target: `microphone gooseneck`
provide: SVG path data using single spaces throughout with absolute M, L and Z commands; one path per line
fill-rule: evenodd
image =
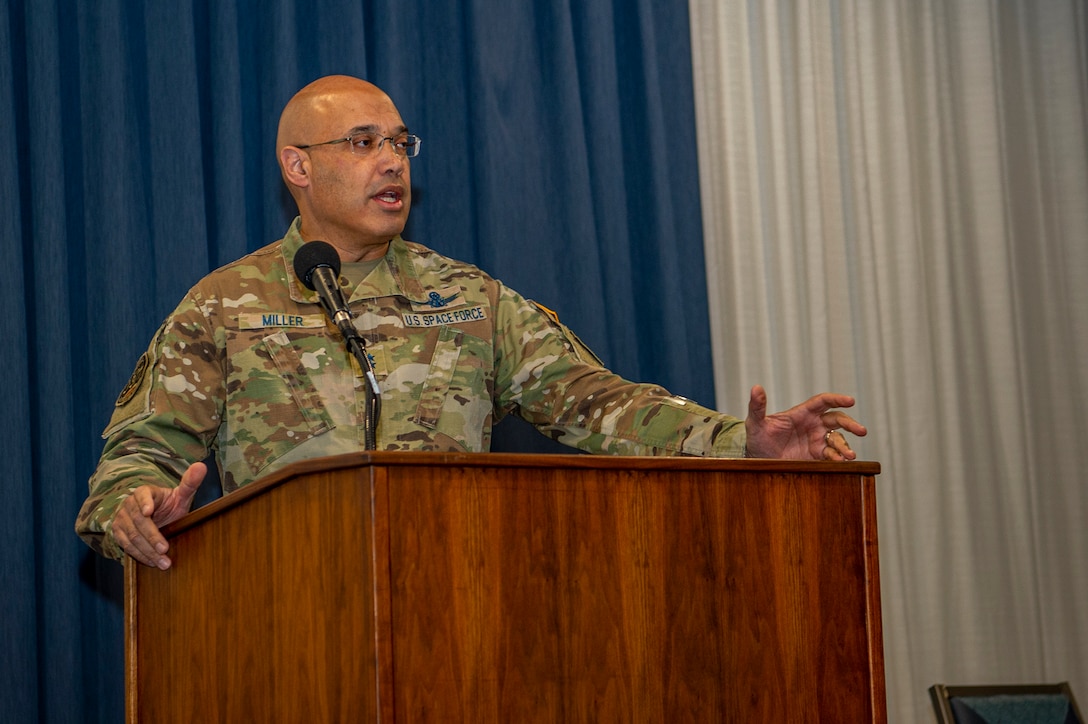
M 293 267 L 298 279 L 309 289 L 316 292 L 326 313 L 340 331 L 348 348 L 357 359 L 369 384 L 366 387 L 366 410 L 364 422 L 364 437 L 367 450 L 376 450 L 376 431 L 380 414 L 380 391 L 365 341 L 355 327 L 352 314 L 340 289 L 339 276 L 341 261 L 334 247 L 326 242 L 316 240 L 304 244 L 295 255 Z

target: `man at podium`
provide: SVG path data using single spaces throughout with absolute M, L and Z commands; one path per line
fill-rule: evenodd
M 411 208 L 410 160 L 420 152 L 423 141 L 409 130 L 390 98 L 378 88 L 357 78 L 330 75 L 307 85 L 287 103 L 280 120 L 276 149 L 282 176 L 300 211 L 284 238 L 206 276 L 193 287 L 159 329 L 118 398 L 100 462 L 89 483 L 90 494 L 77 518 L 76 531 L 97 552 L 120 559 L 125 553 L 145 565 L 169 568 L 168 545 L 158 529 L 186 513 L 207 471 L 203 461 L 214 450 L 225 494 L 298 460 L 364 449 L 364 403 L 369 385 L 382 413 L 373 429 L 375 450 L 489 451 L 492 424 L 507 414 L 518 414 L 551 438 L 587 452 L 622 455 L 676 455 L 851 460 L 856 457 L 842 432 L 865 435 L 865 428 L 840 409 L 854 404 L 852 397 L 825 392 L 781 413 L 766 415 L 767 393 L 756 385 L 744 420 L 702 407 L 656 386 L 626 381 L 608 370 L 554 315 L 471 265 L 450 259 L 400 236 Z M 334 249 L 333 289 L 315 287 L 303 278 L 316 269 L 298 268 L 300 250 L 319 239 Z M 339 327 L 331 322 L 333 298 L 343 298 Z M 364 354 L 350 352 L 344 336 L 357 336 Z

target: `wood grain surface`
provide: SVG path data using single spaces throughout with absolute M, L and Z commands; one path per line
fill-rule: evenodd
M 882 722 L 886 720 L 874 501 L 876 465 L 546 456 L 372 453 L 309 461 L 200 509 L 167 529 L 176 563 L 168 572 L 126 565 L 128 721 L 641 722 Z

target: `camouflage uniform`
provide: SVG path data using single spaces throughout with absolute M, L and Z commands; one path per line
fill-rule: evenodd
M 292 261 L 302 242 L 296 221 L 283 239 L 211 273 L 195 286 L 160 328 L 116 403 L 100 463 L 90 482 L 90 494 L 77 519 L 76 530 L 93 548 L 106 555 L 121 557 L 108 528 L 121 501 L 142 483 L 175 487 L 186 467 L 215 451 L 225 494 L 300 459 L 363 449 L 364 377 L 316 299 L 296 278 Z M 519 415 L 556 440 L 589 452 L 630 455 L 740 456 L 745 442 L 743 422 L 671 395 L 661 387 L 630 383 L 606 370 L 591 352 L 551 315 L 475 267 L 449 259 L 422 246 L 396 238 L 380 264 L 354 289 L 343 289 L 371 355 L 383 395 L 377 449 L 440 451 L 488 451 L 493 423 L 509 412 Z

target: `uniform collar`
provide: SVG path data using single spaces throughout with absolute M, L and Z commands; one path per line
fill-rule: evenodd
M 320 303 L 317 293 L 306 288 L 299 278 L 294 269 L 294 259 L 300 248 L 305 243 L 299 232 L 301 222 L 300 217 L 296 217 L 284 237 L 281 246 L 281 252 L 285 266 L 290 297 L 293 301 L 303 303 Z
M 411 300 L 426 299 L 427 293 L 414 263 L 414 257 L 406 241 L 398 235 L 391 242 L 383 261 L 351 294 L 349 301 L 400 294 Z M 320 303 L 317 293 L 306 288 L 294 271 L 294 259 L 304 242 L 300 233 L 301 220 L 297 216 L 284 237 L 280 248 L 286 269 L 290 297 L 294 301 L 304 303 Z

